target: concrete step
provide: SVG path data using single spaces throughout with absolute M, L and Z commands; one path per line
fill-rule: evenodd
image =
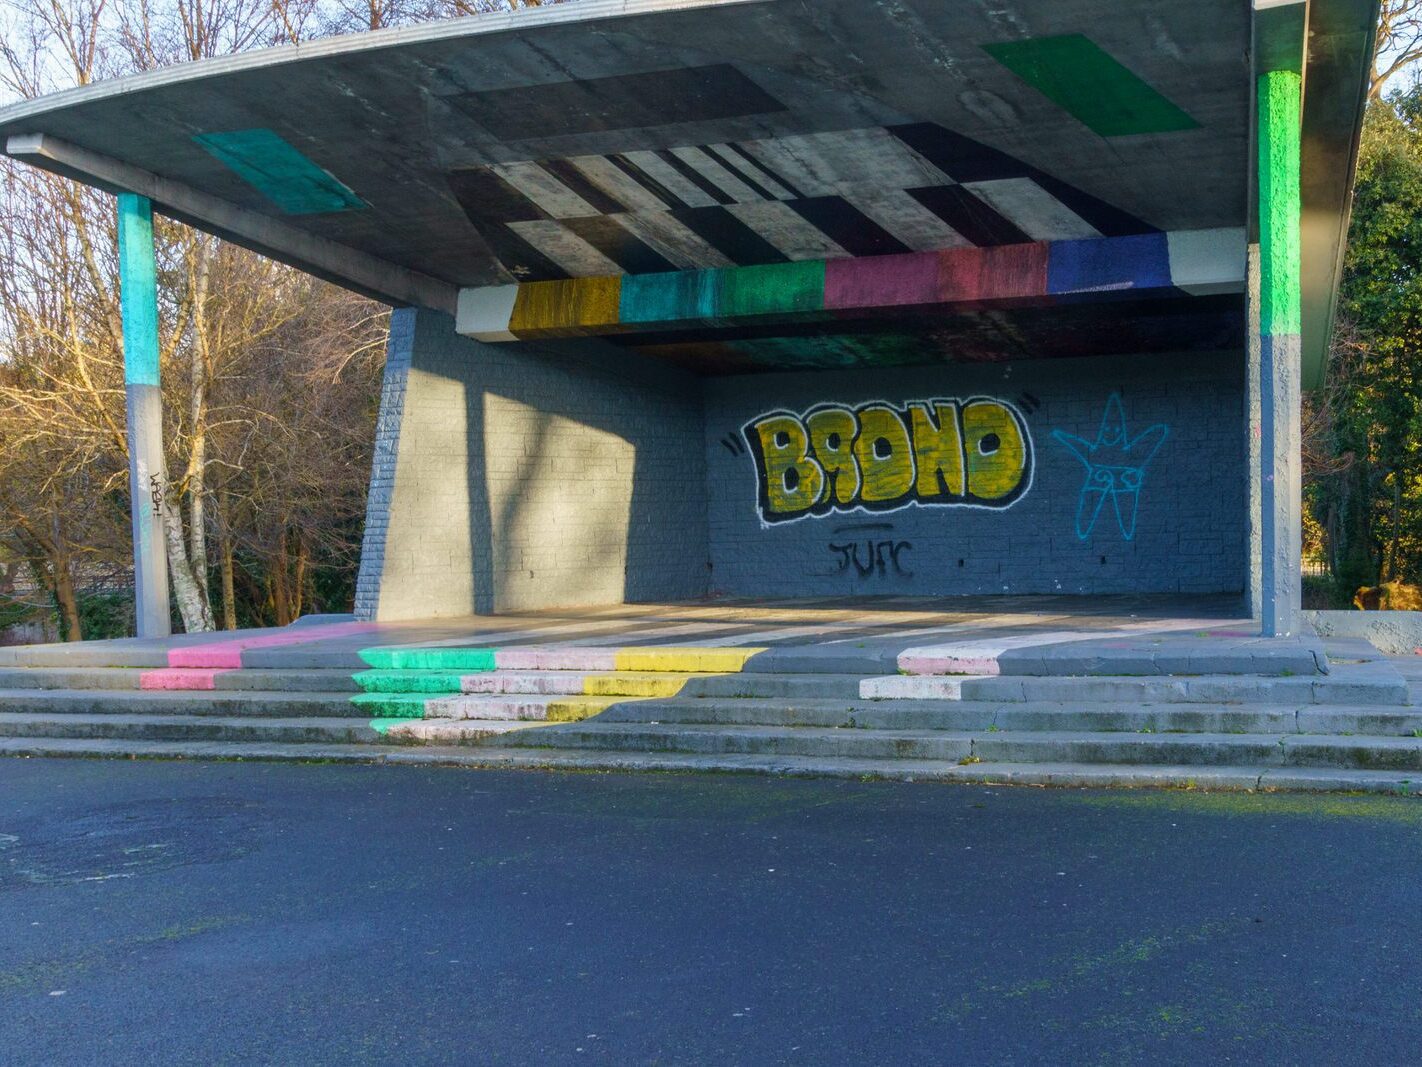
M 475 673 L 499 669 L 548 671 L 717 673 L 741 671 L 750 659 L 765 650 L 759 647 L 725 646 L 645 646 L 515 645 L 506 647 L 404 646 L 371 647 L 359 653 L 367 665 L 378 670 L 425 670 Z
M 408 720 L 433 719 L 454 719 L 570 722 L 582 720 L 599 714 L 612 704 L 621 701 L 632 701 L 638 698 L 575 695 L 563 696 L 541 695 L 464 695 L 444 696 L 404 693 L 361 693 L 351 698 L 353 705 L 372 717 Z
M 0 690 L 0 712 L 104 715 L 109 714 L 204 715 L 239 717 L 349 717 L 365 714 L 351 703 L 352 694 L 339 692 L 199 691 L 77 690 L 11 689 Z
M 124 667 L 0 667 L 0 689 L 136 690 L 143 688 L 173 688 L 181 691 L 208 689 L 227 691 L 306 692 L 356 692 L 359 688 L 353 679 L 351 671 L 322 669 L 312 670 L 252 669 L 176 671 L 170 668 L 152 670 Z M 163 686 L 154 685 L 154 675 L 161 675 L 177 684 Z M 192 685 L 181 684 L 183 672 L 192 675 Z
M 640 752 L 734 753 L 895 760 L 976 760 L 999 763 L 1166 764 L 1170 765 L 1331 767 L 1422 772 L 1422 738 L 1351 737 L 1324 735 L 1144 734 L 1060 732 L 980 732 L 851 730 L 811 727 L 719 726 L 583 722 L 521 732 L 503 739 L 506 745 L 557 748 L 586 748 Z M 456 723 L 446 736 L 458 736 Z
M 1410 700 L 1409 688 L 1399 673 L 1386 661 L 1336 667 L 1330 674 L 1305 677 L 1274 677 L 1227 675 L 1156 677 L 1083 677 L 890 675 L 862 680 L 861 696 L 870 699 L 930 699 L 1042 703 L 1051 702 L 1134 703 L 1363 704 L 1404 707 Z
M 775 698 L 812 697 L 857 697 L 859 688 L 858 676 L 841 674 L 760 674 L 756 673 L 704 674 L 642 671 L 631 672 L 522 671 L 500 670 L 467 674 L 446 671 L 372 670 L 356 674 L 354 684 L 366 692 L 379 693 L 569 695 L 651 697 L 752 697 Z
M 976 784 L 1075 787 L 1146 787 L 1233 791 L 1369 792 L 1396 795 L 1422 795 L 1422 779 L 1410 772 L 1263 766 L 1176 766 L 1137 764 L 1103 765 L 1063 763 L 1027 764 L 973 763 L 722 754 L 661 753 L 453 746 L 403 747 L 365 745 L 190 742 L 46 738 L 0 738 L 0 755 L 38 757 L 239 760 L 364 763 L 398 766 L 455 766 L 484 769 L 515 769 L 742 773 L 778 776 L 823 777 Z
M 1422 732 L 1422 708 L 1387 708 L 1335 705 L 1284 705 L 1081 703 L 978 702 L 889 700 L 867 701 L 824 699 L 800 700 L 685 698 L 615 702 L 598 716 L 598 721 L 842 727 L 877 729 L 1128 732 L 1171 733 L 1345 733 L 1386 736 L 1412 736 Z
M 1322 643 L 1313 637 L 1272 638 L 1208 631 L 1189 633 L 1089 636 L 1084 631 L 1040 632 L 997 638 L 969 638 L 904 649 L 896 663 L 905 673 L 935 675 L 1114 676 L 1211 675 L 1308 676 L 1328 673 L 1331 664 Z
M 368 718 L 305 717 L 301 718 L 201 716 L 187 715 L 63 714 L 0 712 L 0 737 L 87 739 L 123 739 L 149 741 L 185 741 L 268 742 L 290 744 L 333 743 L 337 744 L 372 743 L 382 741 L 382 734 L 371 726 Z
M 98 668 L 163 669 L 169 666 L 168 642 L 124 639 L 114 640 L 0 648 L 0 668 Z M 313 670 L 341 670 L 350 673 L 364 669 L 366 665 L 355 650 L 322 648 L 319 644 L 249 648 L 241 650 L 240 657 L 242 669 Z M 198 641 L 185 641 L 180 637 L 171 641 L 172 647 L 183 648 L 205 643 Z

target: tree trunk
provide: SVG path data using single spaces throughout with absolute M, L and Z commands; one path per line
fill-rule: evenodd
M 53 590 L 57 606 L 64 621 L 66 641 L 73 642 L 83 641 L 82 626 L 73 578 L 67 557 L 53 561 Z
M 300 618 L 304 607 L 304 596 L 307 579 L 308 550 L 305 537 L 298 534 L 296 565 L 291 588 L 292 601 L 290 615 L 293 621 Z
M 189 567 L 181 515 L 171 498 L 165 493 L 161 505 L 162 516 L 173 588 L 185 632 L 213 631 L 214 625 L 205 587 L 199 585 Z
M 237 626 L 235 603 L 234 560 L 234 548 L 229 527 L 230 509 L 230 499 L 225 489 L 219 489 L 217 496 L 217 504 L 216 526 L 219 542 L 221 592 L 223 611 L 223 627 L 227 630 L 235 630 Z
M 190 565 L 195 576 L 201 576 L 205 600 L 208 568 L 205 509 L 206 439 L 206 391 L 211 355 L 206 303 L 208 294 L 212 249 L 206 239 L 198 238 L 193 246 L 197 261 L 193 278 L 192 341 L 190 356 L 191 377 L 189 401 L 189 416 L 191 428 L 191 448 L 185 477 L 189 512 L 188 532 Z
M 51 490 L 50 529 L 49 533 L 51 565 L 53 580 L 52 589 L 65 629 L 66 640 L 72 642 L 83 641 L 83 636 L 78 604 L 71 566 L 71 555 L 60 521 L 60 511 L 62 505 L 56 485 Z
M 277 551 L 270 567 L 272 582 L 272 600 L 277 626 L 286 626 L 291 621 L 288 612 L 289 599 L 287 589 L 288 567 L 287 533 L 284 527 L 277 539 Z

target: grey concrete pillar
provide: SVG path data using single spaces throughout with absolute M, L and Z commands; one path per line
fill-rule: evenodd
M 151 203 L 145 198 L 129 193 L 117 196 L 119 258 L 133 548 L 136 628 L 139 637 L 161 637 L 170 635 L 169 581 L 160 507 L 161 493 L 166 482 L 163 448 L 155 265 Z

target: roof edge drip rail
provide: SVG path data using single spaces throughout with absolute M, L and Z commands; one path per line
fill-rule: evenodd
M 265 216 L 199 190 L 49 135 L 37 133 L 10 136 L 5 145 L 6 154 L 35 166 L 114 193 L 131 192 L 148 198 L 159 212 L 334 283 L 395 306 L 422 306 L 453 315 L 457 302 L 457 287 L 440 279 L 389 262 Z

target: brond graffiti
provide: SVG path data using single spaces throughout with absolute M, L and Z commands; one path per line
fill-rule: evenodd
M 800 414 L 783 411 L 768 412 L 746 424 L 741 431 L 755 462 L 759 484 L 758 503 L 761 518 L 769 524 L 840 511 L 892 511 L 909 505 L 1008 508 L 1030 489 L 1034 448 L 1024 418 L 1013 404 L 993 398 L 975 397 L 964 400 L 940 399 L 908 402 L 900 408 L 878 400 L 852 408 L 827 403 Z

